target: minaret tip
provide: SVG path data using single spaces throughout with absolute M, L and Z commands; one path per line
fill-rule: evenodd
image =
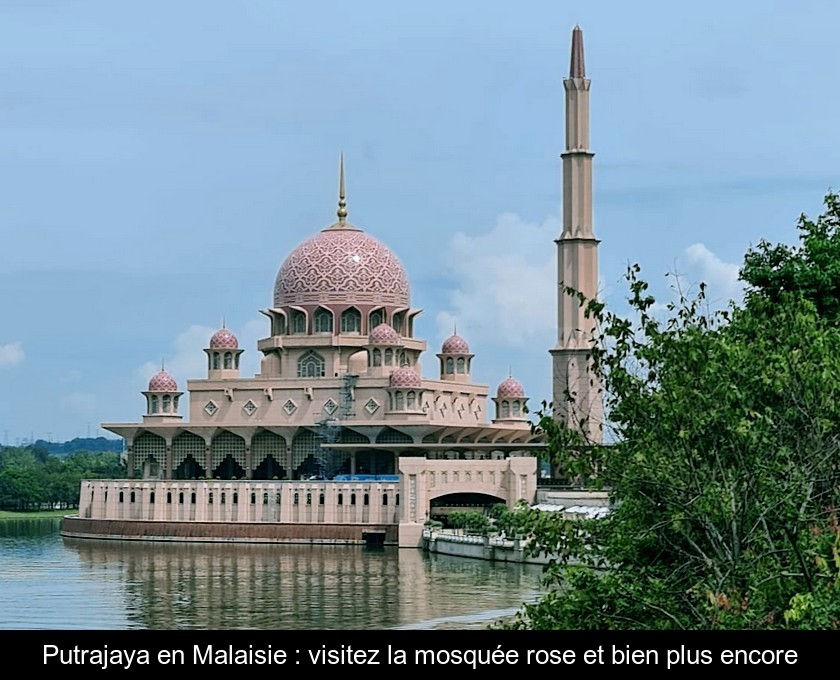
M 569 78 L 585 78 L 584 50 L 583 43 L 583 33 L 579 25 L 576 25 L 573 31 L 572 36 L 570 69 Z
M 337 216 L 341 225 L 345 224 L 348 213 L 346 206 L 345 179 L 344 162 L 343 152 L 341 152 L 340 157 L 339 197 Z

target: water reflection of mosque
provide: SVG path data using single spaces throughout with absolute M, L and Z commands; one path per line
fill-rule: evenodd
M 83 568 L 99 574 L 99 578 L 118 579 L 124 599 L 123 608 L 129 627 L 157 629 L 381 629 L 517 606 L 538 591 L 539 567 L 426 555 L 419 551 L 388 548 L 374 552 L 355 546 L 237 544 L 145 543 L 65 539 L 66 546 L 78 554 Z

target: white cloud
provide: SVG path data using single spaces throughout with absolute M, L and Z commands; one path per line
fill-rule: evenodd
M 136 372 L 139 379 L 143 385 L 143 389 L 150 378 L 160 370 L 161 360 L 164 360 L 166 370 L 177 380 L 180 390 L 186 390 L 186 380 L 205 378 L 207 374 L 207 355 L 203 350 L 208 347 L 211 336 L 219 329 L 195 324 L 175 336 L 172 352 L 158 360 L 150 360 L 141 365 Z M 235 333 L 239 342 L 239 347 L 244 349 L 239 371 L 244 378 L 258 372 L 261 354 L 256 351 L 256 343 L 258 339 L 267 336 L 269 327 L 267 319 L 260 317 L 246 322 L 241 330 L 228 325 L 229 330 Z
M 495 227 L 488 232 L 476 235 L 454 234 L 449 245 L 449 266 L 456 279 L 455 289 L 450 293 L 448 309 L 439 313 L 436 319 L 440 337 L 451 335 L 454 321 L 458 324 L 459 335 L 488 338 L 501 345 L 522 347 L 556 327 L 556 255 L 552 240 L 559 235 L 559 221 L 550 219 L 541 224 L 528 223 L 515 214 L 504 214 L 498 217 Z
M 21 363 L 25 360 L 25 355 L 20 342 L 13 343 L 4 345 L 0 345 L 0 367 L 13 366 Z
M 696 243 L 685 249 L 684 254 L 687 270 L 683 277 L 693 282 L 705 282 L 707 286 L 707 293 L 706 297 L 711 307 L 725 307 L 731 299 L 739 303 L 743 298 L 744 285 L 739 279 L 739 265 L 723 261 L 702 243 Z

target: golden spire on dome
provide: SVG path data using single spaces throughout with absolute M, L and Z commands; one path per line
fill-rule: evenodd
M 346 206 L 345 177 L 343 152 L 341 152 L 340 157 L 339 197 L 337 216 L 338 216 L 339 224 L 343 225 L 345 224 L 348 213 Z

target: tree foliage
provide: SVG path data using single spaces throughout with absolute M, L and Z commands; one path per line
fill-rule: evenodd
M 652 312 L 655 303 L 635 266 L 627 274 L 635 323 L 591 304 L 601 334 L 591 360 L 600 375 L 615 442 L 605 446 L 579 446 L 543 411 L 539 423 L 556 464 L 577 469 L 610 491 L 613 510 L 606 519 L 571 522 L 531 511 L 532 549 L 558 555 L 545 574 L 551 589 L 542 601 L 526 607 L 513 627 L 580 629 L 651 628 L 840 628 L 840 530 L 836 513 L 840 503 L 840 330 L 836 324 L 840 258 L 832 260 L 824 254 L 839 247 L 837 197 L 829 195 L 827 214 L 815 222 L 800 221 L 802 248 L 763 245 L 746 255 L 743 274 L 750 286 L 746 306 L 715 314 L 707 313 L 703 294 L 671 304 L 665 321 Z

